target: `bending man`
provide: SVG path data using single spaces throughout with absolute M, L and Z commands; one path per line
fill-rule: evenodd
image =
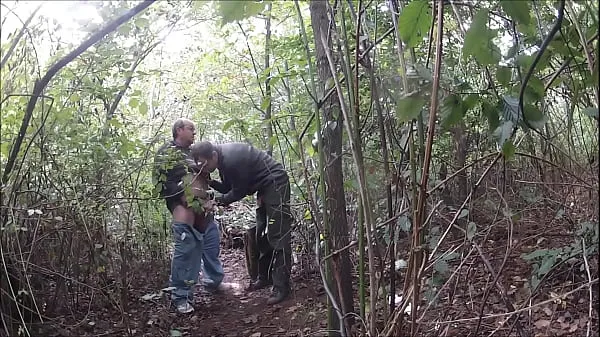
M 259 239 L 266 234 L 270 247 L 273 251 L 273 256 L 270 267 L 266 270 L 272 272 L 273 294 L 267 301 L 269 305 L 279 303 L 286 299 L 290 293 L 291 251 L 290 232 L 292 220 L 290 209 L 290 185 L 288 176 L 282 165 L 266 153 L 257 149 L 250 145 L 241 143 L 229 143 L 217 145 L 205 141 L 192 145 L 191 155 L 199 166 L 209 173 L 218 168 L 221 181 L 209 180 L 209 185 L 222 194 L 215 195 L 215 201 L 220 204 L 226 205 L 239 200 L 246 196 L 256 193 L 258 199 L 266 217 L 266 226 L 260 226 L 261 221 L 257 221 L 257 228 L 256 232 Z M 251 286 L 252 290 L 268 286 L 268 275 L 259 275 L 259 279 Z M 266 256 L 265 252 L 261 252 L 261 256 Z
M 200 270 L 203 270 L 205 288 L 209 291 L 216 291 L 223 280 L 223 269 L 219 259 L 220 239 L 219 230 L 211 211 L 214 202 L 195 198 L 202 195 L 203 185 L 207 186 L 207 177 L 201 173 L 189 156 L 190 148 L 194 141 L 195 131 L 194 123 L 187 119 L 177 119 L 172 128 L 173 140 L 160 148 L 155 159 L 155 171 L 161 196 L 165 198 L 167 206 L 173 217 L 172 231 L 174 240 L 174 250 L 171 267 L 170 286 L 175 288 L 172 294 L 173 301 L 179 313 L 188 313 L 193 311 L 193 287 L 197 282 Z M 195 211 L 194 206 L 199 209 Z

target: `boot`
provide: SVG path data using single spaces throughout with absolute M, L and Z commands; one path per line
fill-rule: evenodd
M 272 251 L 266 254 L 262 254 L 258 260 L 258 277 L 250 282 L 249 286 L 246 289 L 246 291 L 250 292 L 264 288 L 273 284 L 272 275 L 269 271 L 270 263 L 271 261 Z
M 273 294 L 269 297 L 267 301 L 267 305 L 274 305 L 282 302 L 288 298 L 289 296 L 289 290 L 287 291 L 281 291 L 276 289 Z
M 278 304 L 288 298 L 290 294 L 290 283 L 291 261 L 291 254 L 283 250 L 278 250 L 274 252 L 273 265 L 273 279 L 274 291 L 272 296 L 267 300 L 267 304 L 270 305 Z
M 272 285 L 272 281 L 260 277 L 255 281 L 251 281 L 249 285 L 245 290 L 248 292 L 256 291 L 257 290 L 262 289 L 271 285 Z

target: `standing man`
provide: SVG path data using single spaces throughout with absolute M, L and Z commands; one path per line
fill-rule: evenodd
M 166 204 L 173 217 L 172 230 L 174 241 L 174 249 L 171 267 L 170 286 L 175 288 L 172 294 L 174 304 L 180 313 L 191 313 L 194 309 L 191 303 L 193 299 L 193 286 L 197 283 L 200 269 L 203 268 L 204 286 L 209 291 L 216 291 L 223 280 L 223 269 L 219 259 L 220 239 L 219 229 L 210 210 L 215 203 L 211 201 L 202 202 L 205 213 L 201 218 L 188 203 L 188 197 L 194 195 L 195 179 L 203 179 L 198 169 L 190 158 L 190 146 L 194 143 L 195 131 L 195 124 L 189 119 L 182 118 L 175 121 L 172 128 L 173 140 L 164 145 L 158 150 L 155 160 L 155 179 L 161 197 L 165 198 Z M 196 223 L 197 219 L 203 223 Z
M 220 204 L 226 205 L 239 200 L 248 195 L 257 194 L 257 199 L 260 203 L 259 208 L 264 207 L 265 226 L 261 226 L 262 220 L 257 218 L 257 241 L 266 234 L 270 248 L 273 252 L 273 257 L 267 272 L 271 272 L 274 291 L 272 296 L 268 299 L 267 304 L 271 305 L 279 303 L 286 299 L 290 294 L 291 252 L 290 234 L 292 219 L 290 207 L 290 187 L 289 178 L 283 166 L 266 153 L 244 143 L 229 143 L 214 145 L 206 140 L 192 146 L 191 154 L 196 163 L 201 167 L 203 171 L 212 172 L 218 168 L 221 182 L 210 180 L 209 185 L 222 194 L 215 194 L 215 201 Z M 269 277 L 262 276 L 250 286 L 252 290 L 267 286 Z M 261 252 L 261 256 L 267 256 L 267 252 Z

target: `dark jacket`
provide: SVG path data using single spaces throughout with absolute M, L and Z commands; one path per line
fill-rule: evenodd
M 189 162 L 189 158 L 190 149 L 179 146 L 174 141 L 170 141 L 162 146 L 156 153 L 155 162 L 154 177 L 157 191 L 159 192 L 161 197 L 169 199 L 175 197 L 179 197 L 183 191 L 183 186 L 182 181 L 184 176 L 192 171 Z
M 287 197 L 289 201 L 289 179 L 287 173 L 281 164 L 277 162 L 265 152 L 245 143 L 227 143 L 216 145 L 216 149 L 219 156 L 219 163 L 218 168 L 221 182 L 211 180 L 210 185 L 218 191 L 225 194 L 216 201 L 226 205 L 244 198 L 245 196 L 268 191 L 279 190 L 283 190 L 287 191 Z

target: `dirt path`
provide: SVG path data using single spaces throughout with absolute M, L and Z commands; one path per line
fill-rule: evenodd
M 319 294 L 319 286 L 317 280 L 302 281 L 298 276 L 294 278 L 292 296 L 283 303 L 273 306 L 266 306 L 266 300 L 270 293 L 270 288 L 250 293 L 245 293 L 244 288 L 248 283 L 243 251 L 231 249 L 222 251 L 222 259 L 226 275 L 224 281 L 228 289 L 220 294 L 209 294 L 200 287 L 196 289 L 195 304 L 195 312 L 188 315 L 179 315 L 167 308 L 168 299 L 150 300 L 138 297 L 136 305 L 142 314 L 132 318 L 131 325 L 135 325 L 133 336 L 247 336 L 256 337 L 279 336 L 299 336 L 313 334 L 325 328 L 325 296 Z

